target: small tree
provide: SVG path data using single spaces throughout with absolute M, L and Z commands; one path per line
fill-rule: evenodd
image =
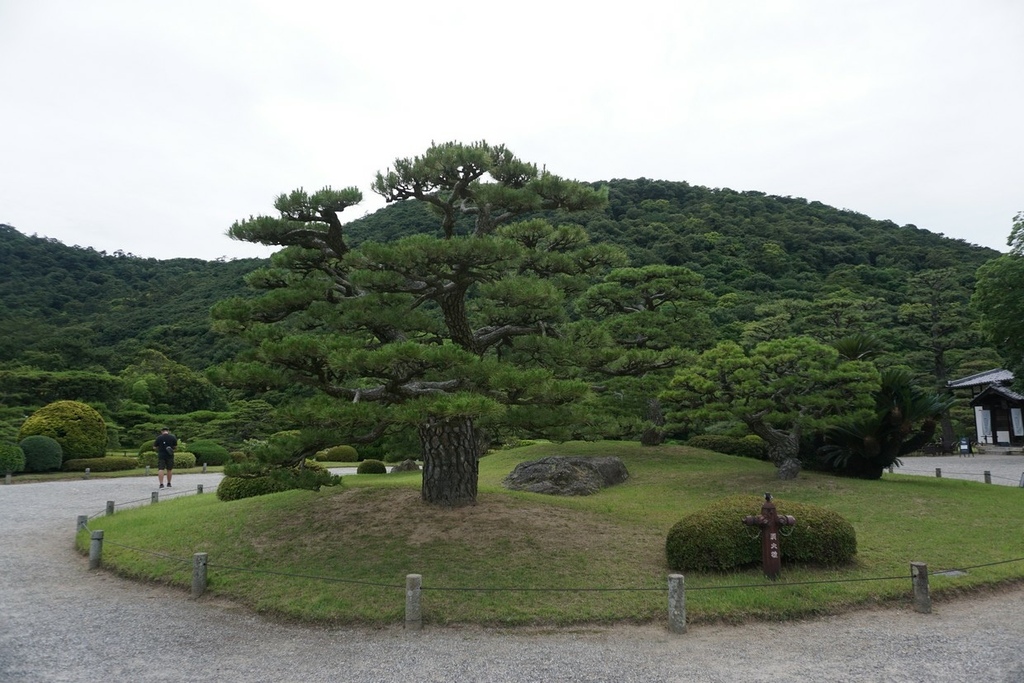
M 800 471 L 799 450 L 801 437 L 804 433 L 823 430 L 842 415 L 860 415 L 872 405 L 872 392 L 878 385 L 878 372 L 870 362 L 842 360 L 835 348 L 806 337 L 761 342 L 747 353 L 735 342 L 724 342 L 704 353 L 690 366 L 678 371 L 661 398 L 670 411 L 669 419 L 692 429 L 713 422 L 738 421 L 766 442 L 768 458 L 778 467 L 780 479 L 794 479 Z
M 902 368 L 892 368 L 882 372 L 880 386 L 874 394 L 874 412 L 855 420 L 849 420 L 829 427 L 826 432 L 826 444 L 822 449 L 827 464 L 841 473 L 864 479 L 879 479 L 886 467 L 901 465 L 900 457 L 919 449 L 931 440 L 936 430 L 937 422 L 955 401 L 952 397 L 929 394 L 913 386 L 910 372 Z
M 25 464 L 25 456 L 23 451 L 18 445 L 6 443 L 0 443 L 0 474 L 11 474 L 23 471 Z

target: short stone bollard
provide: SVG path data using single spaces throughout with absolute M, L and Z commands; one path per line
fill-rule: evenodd
M 991 472 L 989 471 L 984 471 L 984 482 L 987 484 L 991 484 L 992 482 Z
M 114 514 L 115 508 L 115 501 L 106 501 L 106 515 L 109 516 Z
M 88 515 L 79 515 L 77 518 L 76 533 L 88 529 Z
M 5 475 L 5 484 L 7 485 L 11 485 L 12 483 L 12 473 L 8 472 Z
M 686 632 L 685 579 L 683 574 L 672 574 L 668 576 L 669 628 L 670 632 L 682 634 Z
M 204 462 L 202 466 L 202 472 L 203 474 L 207 473 L 207 463 Z
M 207 584 L 207 575 L 208 553 L 195 553 L 193 559 L 193 569 L 191 589 L 191 594 L 193 598 L 198 598 L 205 592 Z
M 198 484 L 197 487 L 197 494 L 201 494 L 205 491 L 204 490 L 203 484 Z
M 931 612 L 931 603 L 929 589 L 929 581 L 927 567 L 927 563 L 915 562 L 911 562 L 911 572 L 914 594 L 914 610 L 919 613 L 924 613 L 926 614 Z
M 151 503 L 156 505 L 159 501 L 159 491 L 155 491 L 151 493 Z
M 103 530 L 96 530 L 91 532 L 91 537 L 89 557 L 89 569 L 96 569 L 100 567 L 102 554 Z
M 148 476 L 150 475 L 150 466 L 148 465 L 146 465 L 145 470 L 145 475 Z
M 935 470 L 935 474 L 936 478 L 940 478 L 942 477 L 941 468 L 936 468 Z
M 422 579 L 422 575 L 418 574 L 409 574 L 406 578 L 406 604 L 405 627 L 408 630 L 421 630 L 422 626 L 421 595 Z
M 84 471 L 84 475 L 83 478 L 87 480 L 90 478 L 91 470 L 91 468 L 87 467 L 86 467 Z

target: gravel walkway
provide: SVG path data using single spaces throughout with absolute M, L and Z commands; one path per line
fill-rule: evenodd
M 184 590 L 133 583 L 87 567 L 87 560 L 72 550 L 76 516 L 102 513 L 107 501 L 149 500 L 156 477 L 0 485 L 0 517 L 4 522 L 4 550 L 0 555 L 0 682 L 180 681 L 198 679 L 225 682 L 267 682 L 506 681 L 669 682 L 839 681 L 1024 682 L 1024 588 L 990 596 L 935 602 L 932 615 L 920 615 L 907 608 L 863 612 L 781 625 L 693 626 L 687 634 L 673 636 L 662 626 L 591 628 L 552 632 L 471 628 L 430 628 L 409 634 L 400 627 L 380 629 L 325 629 L 273 623 L 232 605 L 210 599 L 190 600 Z M 212 493 L 220 474 L 176 475 L 174 491 L 194 490 L 198 483 Z M 971 471 L 983 463 L 981 456 L 970 463 Z

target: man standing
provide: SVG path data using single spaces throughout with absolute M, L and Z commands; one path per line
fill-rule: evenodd
M 161 429 L 161 434 L 154 440 L 154 448 L 157 452 L 158 460 L 158 472 L 159 488 L 163 489 L 164 487 L 165 470 L 166 472 L 166 487 L 171 488 L 171 482 L 174 458 L 174 451 L 177 447 L 178 441 L 175 435 L 170 432 L 169 428 L 165 427 Z

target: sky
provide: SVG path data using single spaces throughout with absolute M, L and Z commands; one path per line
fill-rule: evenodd
M 422 154 L 433 142 L 487 140 L 564 177 L 587 181 L 641 177 L 804 198 L 1004 251 L 1015 215 L 1024 209 L 1024 6 L 1020 0 L 689 0 L 586 3 L 575 0 L 327 2 L 308 0 L 174 0 L 0 0 L 0 223 L 71 245 L 157 258 L 227 259 L 269 256 L 273 248 L 233 241 L 225 233 L 235 220 L 273 212 L 274 197 L 297 188 L 360 187 L 365 201 L 341 215 L 347 222 L 385 206 L 369 189 L 374 176 L 398 159 Z

